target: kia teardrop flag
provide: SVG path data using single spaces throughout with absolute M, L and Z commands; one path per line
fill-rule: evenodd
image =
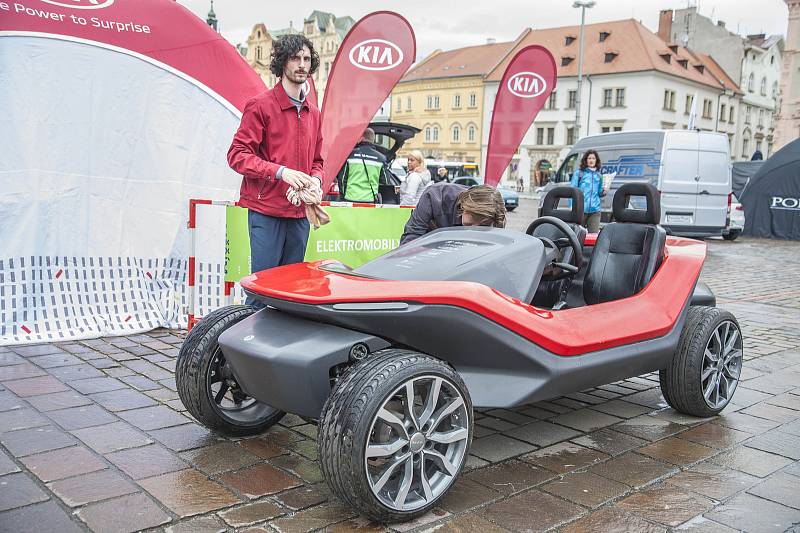
M 323 190 L 327 191 L 356 143 L 362 136 L 365 129 L 396 84 L 415 60 L 416 48 L 414 32 L 406 19 L 399 14 L 387 11 L 379 11 L 365 16 L 352 27 L 340 47 L 330 72 L 323 102 L 322 117 L 324 176 Z
M 484 178 L 486 184 L 493 186 L 497 185 L 523 138 L 556 85 L 556 65 L 552 54 L 544 47 L 537 45 L 531 45 L 520 50 L 509 63 L 500 83 L 494 105 L 490 129 Z
M 318 96 L 313 78 L 314 77 L 309 76 L 306 81 L 304 85 L 303 92 L 305 95 L 307 101 L 312 103 L 318 107 Z

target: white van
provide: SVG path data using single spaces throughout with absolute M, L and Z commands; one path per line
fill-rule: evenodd
M 597 150 L 602 163 L 601 174 L 617 173 L 602 204 L 602 221 L 610 221 L 613 194 L 622 184 L 631 181 L 647 181 L 656 187 L 661 195 L 661 224 L 670 234 L 689 236 L 705 236 L 722 235 L 727 225 L 731 187 L 731 162 L 727 135 L 722 133 L 680 130 L 645 130 L 641 131 L 615 132 L 583 137 L 571 148 L 547 189 L 555 185 L 568 184 L 573 172 L 579 165 L 581 156 L 589 149 Z

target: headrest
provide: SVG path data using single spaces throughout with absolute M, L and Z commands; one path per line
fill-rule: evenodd
M 614 220 L 618 222 L 625 222 L 645 224 L 659 224 L 660 220 L 660 198 L 657 189 L 648 183 L 638 182 L 630 182 L 622 185 L 615 193 L 613 199 L 613 212 Z M 634 209 L 628 207 L 631 197 L 643 197 L 646 201 L 646 209 Z M 634 199 L 634 205 L 640 203 Z
M 569 186 L 558 186 L 549 190 L 542 201 L 541 216 L 552 216 L 569 223 L 581 224 L 584 212 L 583 199 L 583 194 L 580 189 Z M 571 205 L 571 209 L 559 209 L 558 206 L 561 199 L 567 199 L 572 200 Z

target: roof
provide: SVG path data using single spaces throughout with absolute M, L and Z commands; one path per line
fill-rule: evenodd
M 514 42 L 502 42 L 466 47 L 444 52 L 438 51 L 434 53 L 413 68 L 401 79 L 400 83 L 428 79 L 473 76 L 484 76 L 490 72 L 496 64 L 504 58 L 513 47 Z
M 268 30 L 269 34 L 271 35 L 274 40 L 284 35 L 289 34 L 297 34 L 302 33 L 291 25 L 289 28 L 285 28 L 276 30 Z
M 654 33 L 634 19 L 628 19 L 584 25 L 584 52 L 583 73 L 588 75 L 611 74 L 654 70 L 719 89 L 724 85 L 710 72 L 714 69 L 704 64 L 699 57 L 684 47 L 663 41 Z M 518 50 L 530 44 L 544 45 L 555 57 L 558 77 L 578 76 L 578 40 L 574 37 L 579 35 L 580 25 L 532 30 L 519 41 L 514 50 Z M 487 75 L 487 81 L 499 81 L 514 54 L 510 53 Z M 612 61 L 605 63 L 606 53 L 616 54 Z M 561 59 L 566 56 L 573 59 L 563 66 Z M 601 31 L 608 34 L 604 41 L 600 42 Z M 568 36 L 574 38 L 570 44 L 566 44 Z
M 768 37 L 764 34 L 757 34 L 755 35 L 748 35 L 745 41 L 745 46 L 756 46 L 764 50 L 766 50 L 770 48 L 774 45 L 782 41 L 783 37 L 780 35 L 772 35 Z
M 722 84 L 725 89 L 731 90 L 738 94 L 743 94 L 743 93 L 737 84 L 710 55 L 693 52 L 717 80 Z

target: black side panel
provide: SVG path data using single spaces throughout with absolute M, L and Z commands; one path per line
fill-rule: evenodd
M 247 394 L 278 409 L 304 416 L 316 418 L 330 393 L 330 368 L 348 360 L 350 347 L 358 343 L 365 343 L 371 352 L 388 347 L 389 343 L 373 336 L 284 314 L 276 310 L 267 308 L 256 313 L 225 331 L 219 338 L 219 344 L 232 369 L 239 384 Z
M 685 310 L 670 333 L 660 338 L 578 356 L 557 356 L 492 321 L 465 309 L 442 305 L 396 304 L 377 311 L 369 304 L 354 304 L 327 306 L 314 306 L 268 299 L 269 304 L 291 313 L 350 329 L 371 332 L 390 341 L 396 346 L 405 346 L 447 361 L 460 373 L 467 384 L 475 407 L 510 407 L 574 392 L 667 367 L 672 357 L 683 325 Z
M 691 305 L 700 306 L 716 307 L 716 297 L 709 287 L 704 283 L 698 282 L 691 298 Z

